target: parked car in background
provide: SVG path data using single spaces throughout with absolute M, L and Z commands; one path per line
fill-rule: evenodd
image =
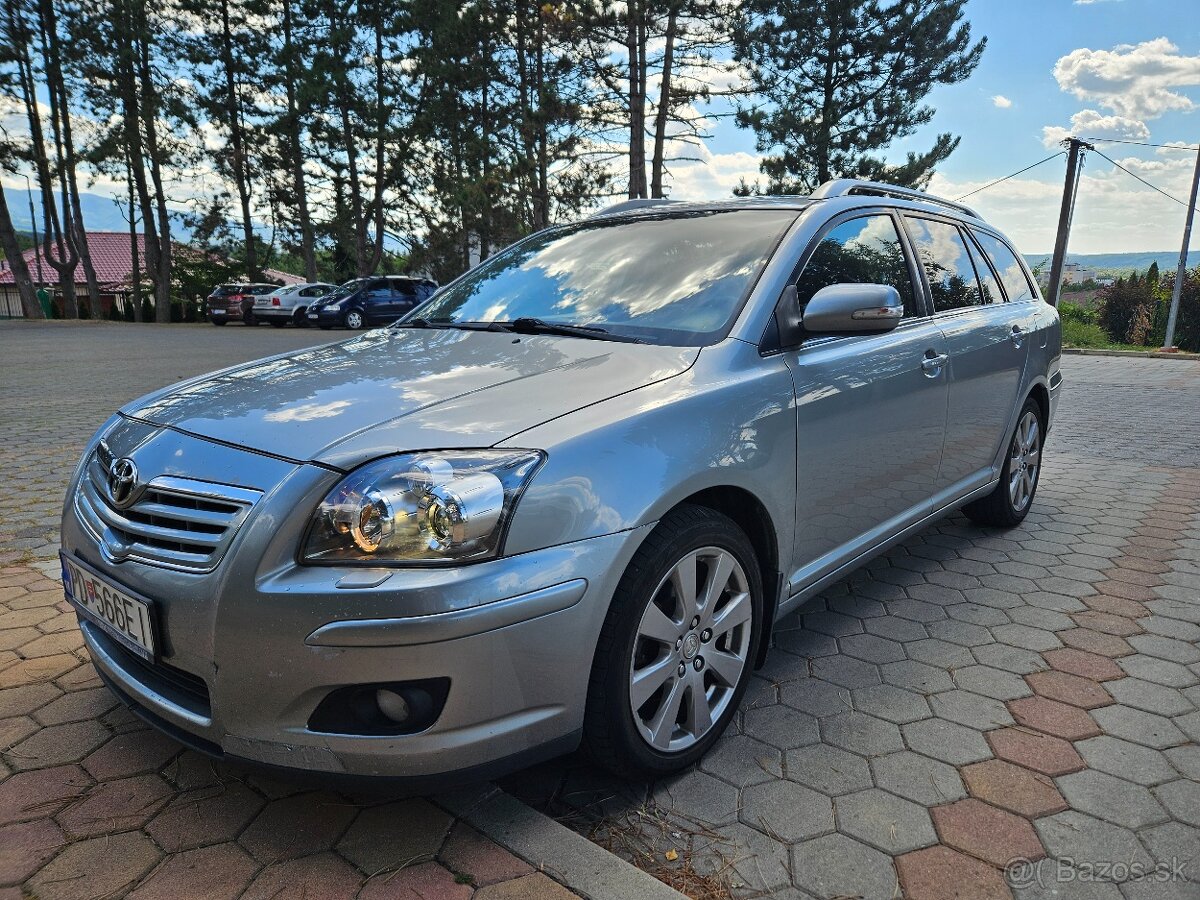
M 395 321 L 431 296 L 438 286 L 436 282 L 429 279 L 400 276 L 378 276 L 352 280 L 309 306 L 307 316 L 309 323 L 327 329 L 337 326 L 358 329 L 374 325 L 385 325 Z
M 276 290 L 278 285 L 263 283 L 232 283 L 216 286 L 206 300 L 208 318 L 214 325 L 223 326 L 229 321 L 243 321 L 247 324 L 253 324 L 252 306 L 255 296 Z M 247 311 L 252 313 L 248 322 L 246 318 Z
M 806 197 L 756 197 L 697 203 L 643 202 L 535 233 L 469 271 L 390 328 L 193 378 L 128 404 L 90 440 L 66 496 L 61 539 L 64 583 L 100 678 L 150 723 L 203 752 L 278 766 L 367 775 L 486 777 L 585 745 L 596 759 L 622 775 L 659 774 L 691 767 L 733 720 L 754 668 L 763 664 L 774 624 L 891 546 L 957 509 L 989 528 L 1017 526 L 1033 506 L 1045 440 L 1062 393 L 1060 318 L 1009 241 L 968 207 L 891 185 L 835 181 Z M 343 316 L 382 280 L 365 279 L 343 288 Z
M 302 327 L 308 327 L 306 315 L 308 306 L 315 300 L 324 296 L 337 289 L 336 285 L 325 283 L 301 283 L 277 288 L 267 293 L 256 295 L 253 299 L 253 315 L 256 322 L 265 321 L 276 327 L 282 327 L 289 322 Z

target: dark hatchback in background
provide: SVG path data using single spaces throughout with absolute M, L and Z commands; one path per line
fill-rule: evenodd
M 438 287 L 437 283 L 429 279 L 400 276 L 384 276 L 354 279 L 309 306 L 307 316 L 309 323 L 325 329 L 342 326 L 354 329 L 390 324 L 430 297 Z
M 254 298 L 259 295 L 269 293 L 277 289 L 278 285 L 262 283 L 237 283 L 220 285 L 214 288 L 206 300 L 207 318 L 215 325 L 220 326 L 231 320 L 236 321 L 246 320 L 246 312 L 251 311 L 247 324 L 254 324 L 252 310 Z

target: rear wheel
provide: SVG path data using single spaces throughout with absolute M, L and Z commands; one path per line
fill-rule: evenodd
M 221 319 L 213 319 L 211 323 L 215 326 L 223 326 L 227 324 L 227 320 Z
M 1031 398 L 1026 401 L 1020 413 L 1016 427 L 1010 440 L 999 482 L 992 493 L 963 507 L 963 512 L 973 521 L 979 524 L 1003 527 L 1012 527 L 1022 522 L 1032 505 L 1041 471 L 1041 457 L 1044 429 L 1041 410 L 1036 401 Z
M 258 323 L 253 311 L 246 311 L 243 315 L 243 324 L 249 326 L 256 326 Z
M 762 630 L 763 590 L 755 555 L 747 537 L 728 517 L 703 507 L 682 506 L 665 516 L 632 559 L 615 593 L 600 638 L 589 686 L 584 741 L 590 755 L 613 772 L 656 775 L 679 770 L 693 764 L 716 742 L 733 717 L 750 676 Z
M 271 319 L 270 322 L 271 326 L 277 328 L 282 328 L 287 324 L 286 320 L 278 319 Z

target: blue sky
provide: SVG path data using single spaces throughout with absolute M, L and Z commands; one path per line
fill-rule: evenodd
M 1200 2 L 1180 0 L 1040 0 L 969 0 L 966 14 L 975 37 L 987 36 L 988 45 L 978 69 L 962 84 L 935 88 L 927 100 L 938 110 L 931 125 L 892 148 L 897 158 L 907 149 L 928 149 L 937 132 L 948 131 L 963 137 L 959 148 L 942 167 L 931 189 L 954 197 L 1056 152 L 1046 127 L 1072 132 L 1072 116 L 1092 110 L 1078 121 L 1080 136 L 1129 136 L 1158 143 L 1200 141 Z M 1089 155 L 1080 191 L 1071 250 L 1080 253 L 1178 249 L 1185 207 L 1154 194 L 1098 156 Z M 1064 170 L 1061 158 L 968 200 L 1008 231 L 1027 253 L 1051 249 Z M 714 158 L 696 171 L 679 172 L 676 195 L 720 196 L 742 174 L 753 174 L 757 162 L 752 133 L 739 130 L 727 119 L 718 122 L 709 149 Z M 1185 201 L 1195 156 L 1117 144 L 1097 144 L 1098 149 Z M 1063 57 L 1068 57 L 1061 84 L 1054 67 Z

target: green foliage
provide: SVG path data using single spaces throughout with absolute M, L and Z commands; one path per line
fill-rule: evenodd
M 768 154 L 760 166 L 768 178 L 767 193 L 805 193 L 833 177 L 865 178 L 918 187 L 927 183 L 935 166 L 950 156 L 960 140 L 949 134 L 939 134 L 929 151 L 909 154 L 901 165 L 888 165 L 879 153 L 931 121 L 935 110 L 923 102 L 934 86 L 957 83 L 970 76 L 980 59 L 987 39 L 972 44 L 969 25 L 962 21 L 966 0 L 830 0 L 821 4 L 801 0 L 748 0 L 734 35 L 734 56 L 748 71 L 754 102 L 738 108 L 737 123 L 756 131 L 758 151 Z
M 1065 328 L 1067 322 L 1083 325 L 1096 325 L 1098 318 L 1096 311 L 1077 304 L 1066 302 L 1059 302 L 1058 309 Z
M 1069 347 L 1099 349 L 1111 347 L 1111 342 L 1108 336 L 1099 325 L 1071 318 L 1064 317 L 1062 321 L 1062 331 L 1063 345 Z
M 1200 265 L 1185 272 L 1179 307 L 1174 344 L 1181 350 L 1192 352 L 1200 352 Z M 1169 276 L 1164 283 L 1164 291 L 1169 299 L 1174 284 L 1174 276 Z
M 1098 324 L 1114 343 L 1146 345 L 1152 328 L 1158 295 L 1158 285 L 1133 273 L 1129 279 L 1120 278 L 1113 284 L 1101 290 L 1098 297 Z

